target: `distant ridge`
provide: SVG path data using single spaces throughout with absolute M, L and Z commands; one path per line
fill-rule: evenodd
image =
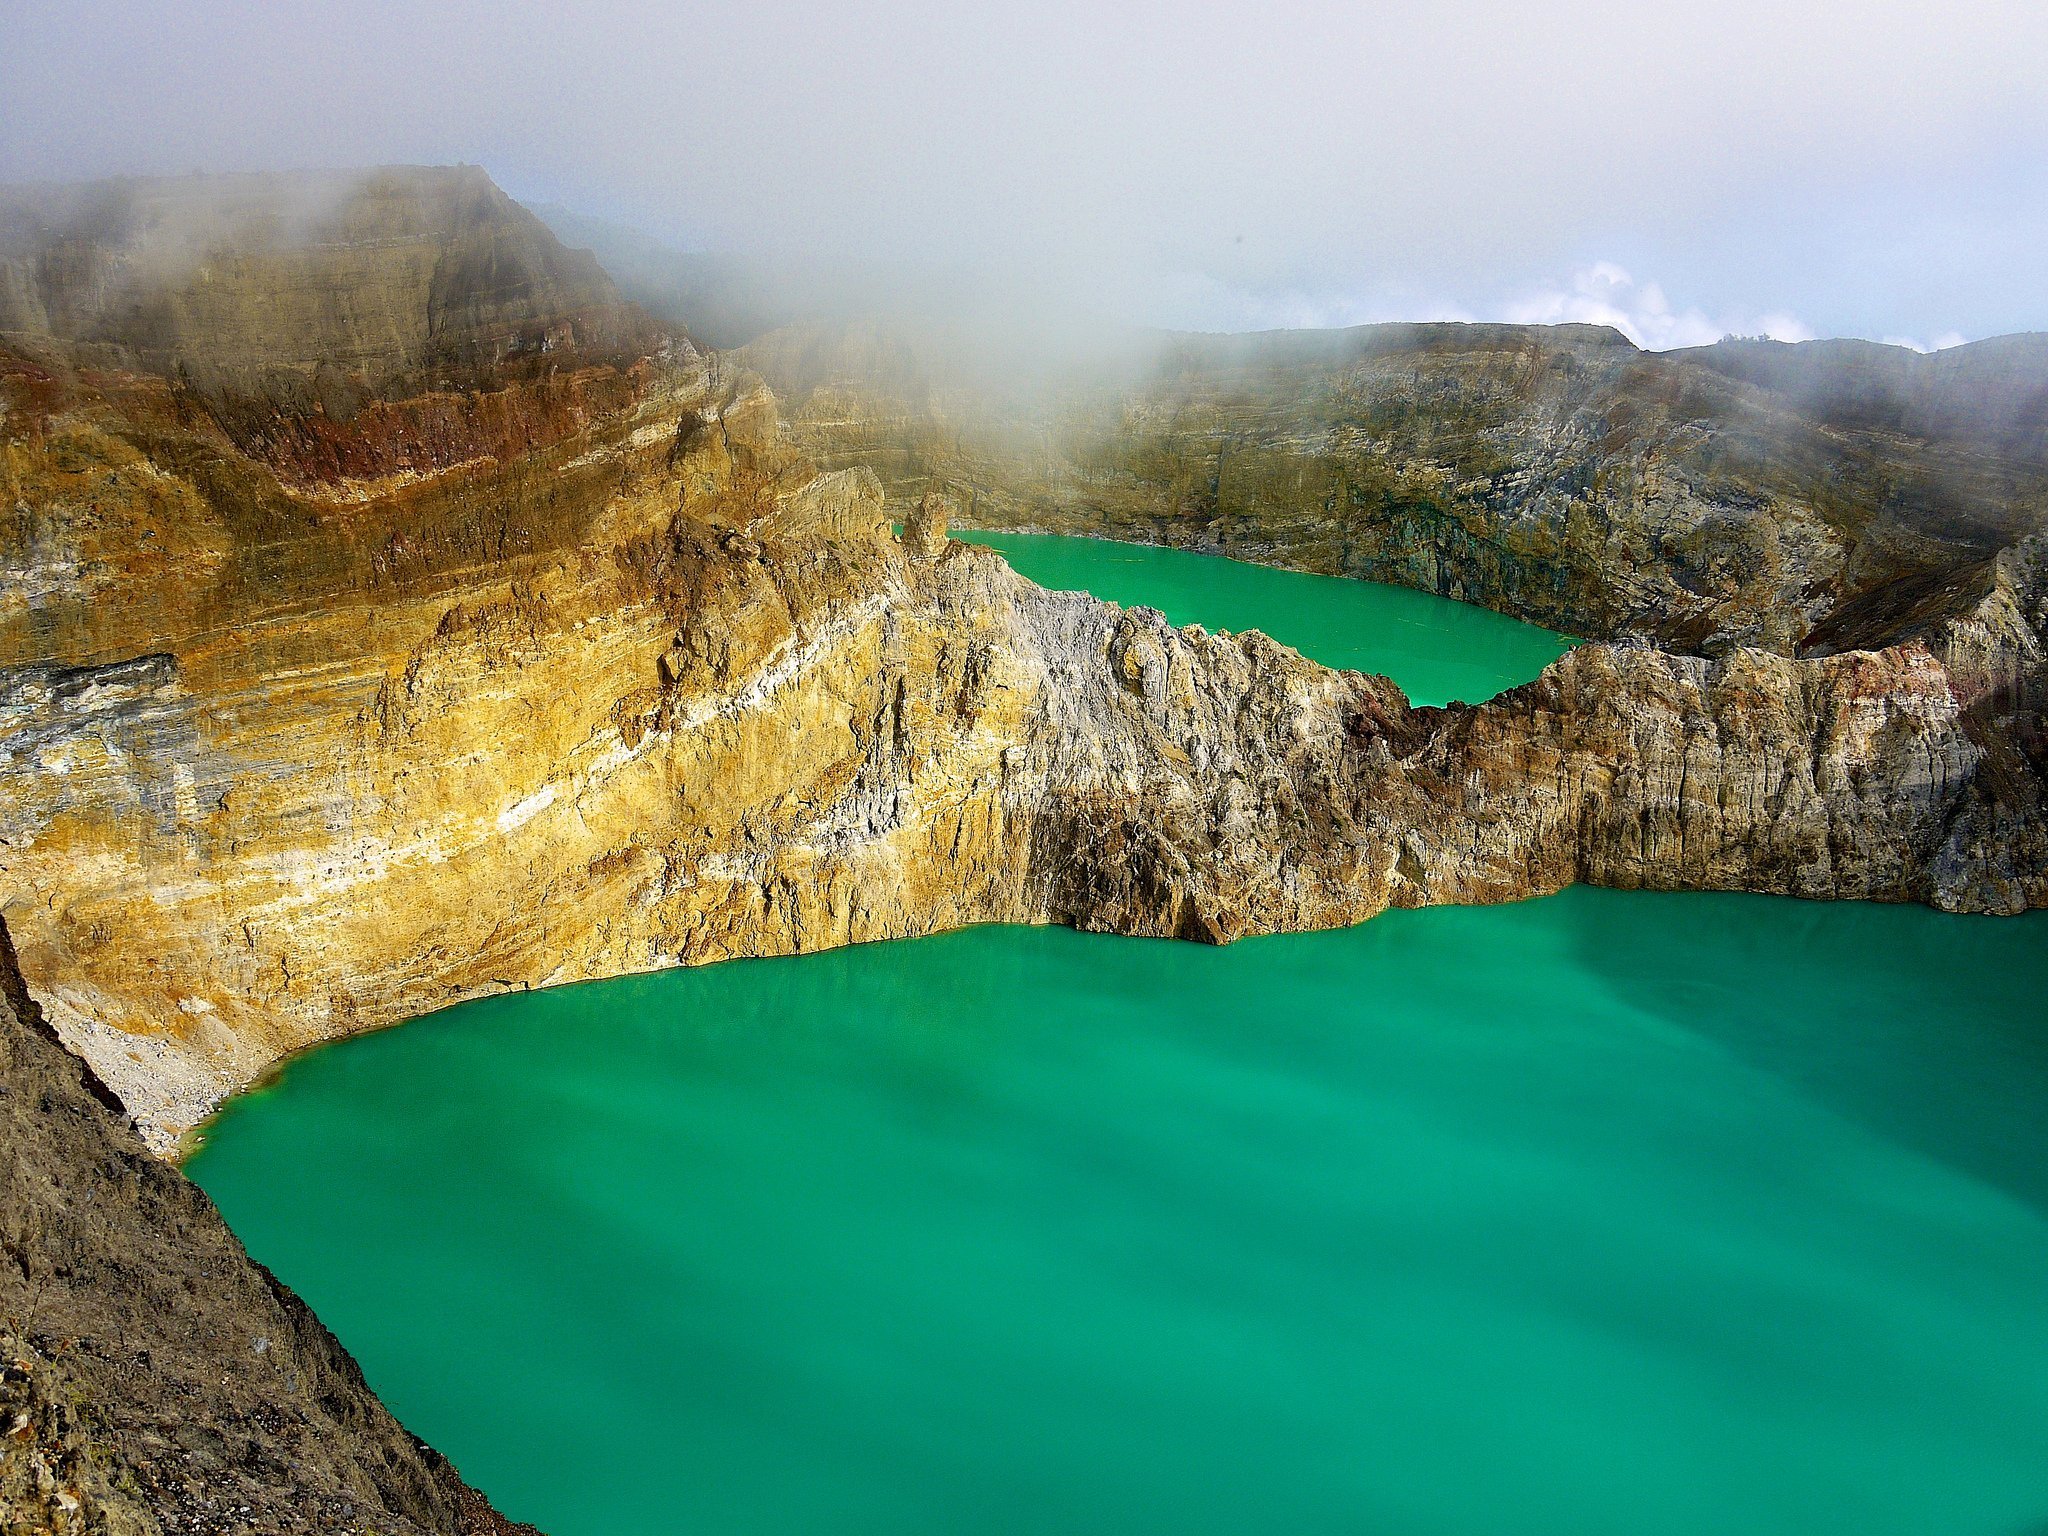
M 1768 340 L 1732 339 L 1671 355 L 1780 394 L 1808 417 L 1838 426 L 1968 442 L 2035 463 L 2048 463 L 2048 332 L 2004 335 L 1924 354 L 1898 346 L 1844 338 L 1787 344 Z
M 60 344 L 74 361 L 176 374 L 230 393 L 280 395 L 275 374 L 343 373 L 371 394 L 410 393 L 425 381 L 478 383 L 526 359 L 618 359 L 647 350 L 660 328 L 624 300 L 594 255 L 570 249 L 477 167 L 457 166 L 112 180 L 79 184 L 0 187 L 0 335 L 21 343 Z

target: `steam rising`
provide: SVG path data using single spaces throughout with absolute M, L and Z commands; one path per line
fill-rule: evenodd
M 1607 317 L 1650 345 L 1680 345 L 1723 330 L 1923 336 L 2048 327 L 2037 254 L 2048 236 L 2048 9 L 2011 0 L 1729 1 L 1675 7 L 1602 0 L 1479 0 L 1456 6 L 1297 0 L 971 5 L 918 0 L 700 5 L 628 0 L 602 5 L 365 3 L 303 9 L 233 0 L 167 13 L 129 0 L 11 5 L 0 52 L 0 179 L 388 163 L 480 162 L 514 194 L 620 220 L 680 245 L 869 266 L 1042 294 L 1068 314 L 1155 325 L 1236 328 L 1397 318 Z

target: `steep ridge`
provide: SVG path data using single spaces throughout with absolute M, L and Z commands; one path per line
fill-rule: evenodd
M 417 471 L 366 478 L 276 445 L 330 418 L 273 404 L 274 431 L 238 424 L 173 374 L 110 367 L 47 335 L 0 363 L 7 583 L 0 600 L 0 897 L 52 1024 L 116 1092 L 158 1149 L 290 1050 L 494 989 L 1003 921 L 1048 921 L 1211 940 L 1362 920 L 1389 905 L 1510 899 L 1577 880 L 1931 902 L 2001 912 L 2048 901 L 2043 805 L 2043 564 L 2038 543 L 1971 546 L 1968 582 L 1898 644 L 1801 659 L 1785 653 L 1834 595 L 1811 598 L 1805 556 L 1882 522 L 1856 498 L 1709 503 L 1684 486 L 1657 500 L 1693 406 L 1666 405 L 1626 504 L 1665 509 L 1667 553 L 1690 517 L 1763 554 L 1706 603 L 1634 545 L 1643 530 L 1547 500 L 1603 411 L 1612 431 L 1648 361 L 1610 333 L 1426 329 L 1217 343 L 1190 376 L 1212 393 L 1218 356 L 1252 380 L 1273 421 L 1337 398 L 1332 358 L 1399 432 L 1499 461 L 1447 523 L 1403 500 L 1408 554 L 1502 594 L 1549 594 L 1710 629 L 1712 657 L 1591 643 L 1487 706 L 1415 710 L 1386 679 L 1326 671 L 1260 635 L 1216 635 L 1023 582 L 994 553 L 945 538 L 945 498 L 887 499 L 934 475 L 912 457 L 819 471 L 820 390 L 791 432 L 759 381 L 670 337 L 633 359 L 505 362 L 465 385 L 424 364 L 379 385 L 393 408 L 463 419 L 596 371 L 613 382 L 542 432 L 467 437 Z M 1192 475 L 1174 437 L 1131 428 L 1114 440 L 1173 484 Z M 1685 388 L 1777 421 L 1754 388 L 1690 367 Z M 421 451 L 389 416 L 350 428 L 379 463 Z M 1258 459 L 1293 497 L 1314 466 L 1281 447 Z M 1110 467 L 1089 485 L 1150 489 Z M 1692 444 L 1702 475 L 1728 450 Z
M 110 1092 L 53 1035 L 24 984 L 3 924 L 0 931 L 0 1251 L 0 1525 L 21 1536 L 150 1536 L 167 1531 L 378 1532 L 471 1536 L 517 1532 L 440 1457 L 405 1432 L 367 1389 L 353 1360 L 295 1296 L 250 1259 L 204 1193 L 145 1149 Z
M 35 360 L 153 375 L 152 406 L 182 424 L 202 418 L 296 486 L 434 473 L 487 456 L 531 449 L 572 434 L 591 411 L 613 408 L 635 391 L 631 365 L 662 347 L 665 333 L 621 297 L 590 253 L 570 251 L 476 167 L 151 179 L 0 189 L 0 339 Z
M 349 373 L 373 393 L 431 376 L 481 376 L 549 354 L 609 352 L 629 360 L 659 333 L 625 303 L 593 256 L 567 248 L 475 167 L 396 167 L 370 171 L 149 178 L 0 189 L 0 330 L 88 346 L 90 361 L 251 385 L 280 374 Z
M 936 482 L 954 492 L 973 524 L 1133 538 L 1418 587 L 1580 634 L 1712 655 L 1740 646 L 1814 655 L 1919 637 L 1977 600 L 1996 552 L 2048 523 L 2048 351 L 2031 338 L 2005 338 L 1930 357 L 1866 343 L 1731 343 L 1690 353 L 1646 354 L 1605 328 L 1438 324 L 1131 341 L 1120 365 L 995 381 L 963 358 L 959 339 L 893 322 L 796 325 L 755 340 L 738 354 L 783 396 L 798 446 L 826 467 L 870 466 L 902 505 Z

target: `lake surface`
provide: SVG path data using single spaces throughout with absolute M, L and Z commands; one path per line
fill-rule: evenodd
M 1260 629 L 1328 666 L 1382 673 L 1399 683 L 1416 704 L 1441 705 L 1455 700 L 1476 703 L 1533 678 L 1573 642 L 1566 637 L 1489 610 L 1402 587 L 1294 572 L 1168 548 L 1074 537 L 962 531 L 955 536 L 1001 549 L 1018 572 L 1047 587 L 1088 591 L 1126 606 L 1154 606 L 1177 624 L 1200 623 L 1211 629 Z
M 2048 1509 L 2048 913 L 2011 921 L 1862 905 L 1577 890 L 1513 907 L 1393 913 L 1346 932 L 1248 940 L 1227 949 L 1007 927 L 493 998 L 313 1052 L 226 1110 L 189 1166 L 259 1258 L 313 1303 L 395 1410 L 513 1515 L 558 1536 L 664 1533 L 1286 1536 L 2043 1536 Z

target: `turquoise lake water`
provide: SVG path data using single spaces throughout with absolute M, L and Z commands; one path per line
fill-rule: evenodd
M 1328 666 L 1377 672 L 1395 679 L 1418 705 L 1477 702 L 1534 677 L 1572 643 L 1565 637 L 1478 606 L 1459 603 L 1403 587 L 1300 573 L 1162 547 L 1073 537 L 973 532 L 957 536 L 1000 549 L 1020 573 L 1047 587 L 1088 591 L 1123 605 L 1156 607 L 1177 624 L 1200 623 L 1211 629 L 1260 629 Z
M 316 1306 L 396 1411 L 512 1514 L 559 1536 L 673 1532 L 1496 1536 L 2043 1536 L 2048 1507 L 2048 913 L 2008 922 L 1896 907 L 1580 890 L 1510 907 L 1393 913 L 1346 932 L 1256 939 L 1221 948 L 1007 927 L 492 998 L 310 1053 L 226 1110 L 189 1166 L 255 1253 Z

